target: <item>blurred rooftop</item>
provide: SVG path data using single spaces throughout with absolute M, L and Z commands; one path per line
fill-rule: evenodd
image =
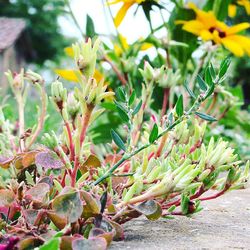
M 0 17 L 0 52 L 6 49 L 14 44 L 19 37 L 23 31 L 25 29 L 26 25 L 24 20 L 20 18 L 14 18 Z

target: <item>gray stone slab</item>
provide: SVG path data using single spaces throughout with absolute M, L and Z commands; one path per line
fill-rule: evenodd
M 250 249 L 250 189 L 245 190 L 239 190 L 228 193 L 214 200 L 206 201 L 202 203 L 204 210 L 199 213 L 194 215 L 190 218 L 179 216 L 172 220 L 148 221 L 142 217 L 135 220 L 131 221 L 124 225 L 125 233 L 125 241 L 113 242 L 109 248 L 115 250 L 130 249 L 143 250 L 160 249 L 158 250 L 173 249 Z

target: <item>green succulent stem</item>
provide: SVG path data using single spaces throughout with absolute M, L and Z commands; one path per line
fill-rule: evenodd
M 34 133 L 33 133 L 29 142 L 25 149 L 26 151 L 30 149 L 30 148 L 34 143 L 39 135 L 43 128 L 46 116 L 47 104 L 47 98 L 44 82 L 40 85 L 42 86 L 38 85 L 39 91 L 40 89 L 41 99 L 41 111 L 40 115 L 38 119 L 38 124 Z
M 19 124 L 19 130 L 20 144 L 20 148 L 21 152 L 23 150 L 25 145 L 24 143 L 24 139 L 21 139 L 21 137 L 24 133 L 25 127 L 24 108 L 25 105 L 23 97 L 21 94 L 22 93 L 18 93 L 17 95 L 16 93 L 16 99 L 18 104 L 18 108 Z
M 129 154 L 124 154 L 124 156 L 110 169 L 102 176 L 96 180 L 96 181 L 92 184 L 97 185 L 103 181 L 107 178 L 109 178 L 118 167 L 124 162 L 129 159 L 143 150 L 147 148 L 155 143 L 155 140 L 154 142 L 146 144 L 140 147 L 134 151 Z M 183 121 L 185 117 L 190 115 L 194 112 L 199 109 L 200 104 L 204 101 L 204 97 L 201 95 L 199 95 L 195 101 L 190 109 L 185 113 L 181 116 L 174 122 L 170 125 L 158 135 L 157 140 L 171 130 L 182 121 Z

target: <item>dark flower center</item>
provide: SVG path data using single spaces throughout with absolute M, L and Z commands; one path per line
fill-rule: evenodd
M 215 30 L 218 31 L 219 37 L 222 38 L 226 37 L 226 33 L 217 27 L 212 27 L 209 29 L 210 33 L 213 33 Z

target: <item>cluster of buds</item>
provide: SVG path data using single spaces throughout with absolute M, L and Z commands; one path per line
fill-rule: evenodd
M 81 72 L 87 79 L 93 76 L 96 64 L 97 55 L 97 51 L 99 47 L 100 41 L 98 38 L 92 45 L 92 42 L 90 38 L 89 38 L 87 42 L 88 43 L 81 42 L 83 43 L 77 43 L 73 45 L 74 54 L 75 60 L 77 66 Z
M 165 88 L 170 88 L 176 86 L 179 82 L 181 78 L 180 70 L 179 69 L 174 72 L 174 70 L 170 68 L 165 68 L 164 73 L 165 74 L 161 74 L 159 80 L 158 78 L 158 83 L 160 87 Z
M 127 180 L 126 187 L 123 191 L 123 203 L 128 204 L 132 204 L 155 198 L 166 197 L 172 193 L 178 192 L 183 193 L 189 193 L 199 189 L 202 185 L 204 190 L 212 188 L 220 190 L 225 188 L 233 189 L 243 186 L 248 178 L 249 166 L 249 161 L 246 165 L 243 174 L 239 166 L 241 162 L 236 160 L 237 156 L 234 152 L 232 148 L 227 145 L 229 144 L 221 139 L 216 143 L 212 137 L 207 148 L 202 142 L 206 125 L 205 121 L 201 126 L 197 122 L 194 129 L 189 129 L 186 122 L 184 121 L 177 126 L 169 140 L 173 140 L 173 135 L 181 133 L 174 145 L 172 143 L 170 152 L 166 158 L 163 155 L 156 159 L 153 157 L 144 164 L 144 158 L 148 158 L 147 154 L 157 151 L 157 145 L 150 146 L 141 160 L 142 164 L 137 164 L 133 171 L 135 171 L 134 175 Z M 221 178 L 218 177 L 221 172 L 229 173 Z M 167 140 L 166 145 L 170 144 Z M 197 142 L 200 142 L 198 146 Z
M 59 81 L 57 80 L 51 84 L 51 99 L 53 103 L 54 103 L 56 107 L 59 112 L 63 112 L 62 111 L 67 100 L 67 89 L 63 87 L 63 84 Z
M 80 105 L 78 101 L 76 99 L 73 92 L 71 92 L 68 94 L 67 103 L 67 109 L 70 116 L 73 120 L 74 120 L 80 110 Z
M 152 82 L 156 82 L 155 83 L 159 81 L 159 79 L 161 79 L 164 74 L 165 68 L 165 66 L 162 66 L 162 67 L 158 69 L 154 69 L 146 60 L 144 64 L 144 69 L 139 69 L 140 72 L 144 79 L 146 83 Z
M 24 75 L 26 80 L 30 81 L 34 84 L 42 84 L 44 83 L 44 79 L 38 74 L 30 70 L 28 70 Z
M 110 97 L 114 95 L 114 92 L 108 91 L 106 91 L 107 87 L 108 86 L 104 84 L 104 79 L 103 79 L 98 82 L 94 78 L 90 77 L 92 78 L 89 78 L 86 84 L 87 85 L 82 85 L 82 90 L 78 89 L 80 88 L 75 88 L 75 96 L 78 101 L 85 106 L 85 104 L 89 105 L 94 104 L 92 105 L 97 105 L 104 99 Z
M 15 93 L 22 92 L 24 89 L 24 71 L 25 70 L 21 69 L 20 73 L 16 73 L 12 74 L 13 73 L 9 70 L 6 72 L 5 73 L 6 76 L 10 86 L 14 94 Z
M 225 165 L 231 165 L 236 163 L 234 162 L 238 155 L 234 154 L 234 150 L 230 147 L 228 147 L 228 142 L 226 142 L 221 139 L 220 138 L 216 145 L 214 141 L 214 140 L 213 136 L 210 140 L 210 141 L 207 148 L 207 154 L 206 159 L 207 167 L 210 168 L 210 167 L 217 168 L 220 166 Z

